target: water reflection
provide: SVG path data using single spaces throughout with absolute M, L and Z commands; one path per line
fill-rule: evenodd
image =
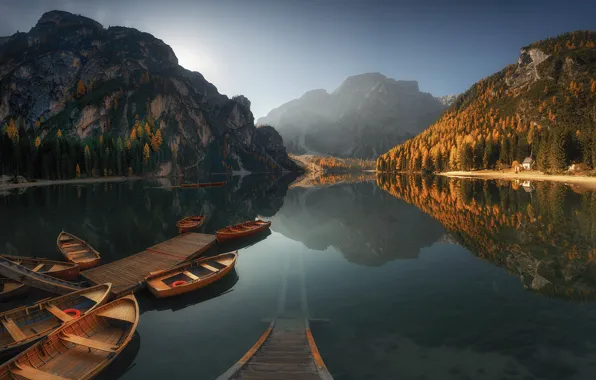
M 371 182 L 361 182 L 359 176 L 354 183 L 346 183 L 344 178 L 338 185 L 319 187 L 303 187 L 295 186 L 288 191 L 283 205 L 272 219 L 272 229 L 291 239 L 302 242 L 309 249 L 323 251 L 331 247 L 337 248 L 348 261 L 362 265 L 377 266 L 392 260 L 414 258 L 418 257 L 421 248 L 428 246 L 440 239 L 444 234 L 444 229 L 437 221 L 421 212 L 415 207 L 402 202 L 394 202 L 387 193 L 382 192 Z
M 378 176 L 377 181 L 378 186 L 397 198 L 415 206 L 441 223 L 449 232 L 453 240 L 478 256 L 519 276 L 524 287 L 545 294 L 576 299 L 594 299 L 596 295 L 596 193 L 572 188 L 556 183 L 520 183 L 505 181 L 478 181 L 463 179 L 449 179 L 441 177 L 403 176 Z

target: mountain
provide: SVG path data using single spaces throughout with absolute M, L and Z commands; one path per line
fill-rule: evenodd
M 417 81 L 405 81 L 395 80 L 378 73 L 367 73 L 347 78 L 336 90 L 330 93 L 320 89 L 307 92 L 301 98 L 293 100 L 269 112 L 267 116 L 258 119 L 257 124 L 273 125 L 281 134 L 289 152 L 299 154 L 326 154 L 341 157 L 372 158 L 421 131 L 435 121 L 446 108 L 441 101 L 427 93 L 420 92 Z
M 508 66 L 499 72 L 474 84 L 467 92 L 459 96 L 451 108 L 445 112 L 439 120 L 420 135 L 392 149 L 377 160 L 377 170 L 426 170 L 433 171 L 485 169 L 508 167 L 516 161 L 521 162 L 529 155 L 536 159 L 536 168 L 544 171 L 555 172 L 565 170 L 570 163 L 581 163 L 596 169 L 596 31 L 577 31 L 534 43 L 522 48 L 517 63 Z
M 198 72 L 192 72 L 181 67 L 171 47 L 149 34 L 127 27 L 104 27 L 92 19 L 62 11 L 52 11 L 44 14 L 28 33 L 19 33 L 0 39 L 0 126 L 5 125 L 0 153 L 1 170 L 9 173 L 26 171 L 32 176 L 55 177 L 72 177 L 82 168 L 83 174 L 96 175 L 100 172 L 143 172 L 150 171 L 188 173 L 200 171 L 268 171 L 293 170 L 297 168 L 288 158 L 280 137 L 273 128 L 256 129 L 249 100 L 242 96 L 230 98 L 222 94 Z

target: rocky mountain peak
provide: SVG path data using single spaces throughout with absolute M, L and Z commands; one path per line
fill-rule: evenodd
M 76 25 L 91 27 L 95 29 L 103 29 L 103 26 L 98 22 L 92 19 L 83 16 L 70 13 L 65 11 L 53 10 L 43 14 L 33 29 L 38 30 L 60 27 L 64 27 Z

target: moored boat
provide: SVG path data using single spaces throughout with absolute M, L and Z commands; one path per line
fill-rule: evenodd
M 65 295 L 40 301 L 30 306 L 24 306 L 4 312 L 0 314 L 0 354 L 5 354 L 10 351 L 23 347 L 47 335 L 62 325 L 90 311 L 106 302 L 110 294 L 111 284 L 102 284 Z
M 57 244 L 58 249 L 66 259 L 66 260 L 79 265 L 81 270 L 89 269 L 98 265 L 100 261 L 100 254 L 86 242 L 83 240 L 69 233 L 63 231 L 58 235 Z
M 150 275 L 146 277 L 146 282 L 149 289 L 152 294 L 159 298 L 168 297 L 185 293 L 204 287 L 222 278 L 232 271 L 235 265 L 237 258 L 237 252 L 231 252 L 215 256 L 196 260 L 177 266 L 173 268 Z
M 189 216 L 182 219 L 176 223 L 176 225 L 181 233 L 187 232 L 188 231 L 192 229 L 200 227 L 204 222 L 205 218 L 204 216 L 200 216 L 192 215 L 194 216 Z
M 216 231 L 216 235 L 217 241 L 223 241 L 238 238 L 249 236 L 253 235 L 269 228 L 272 223 L 268 221 L 256 220 L 254 221 L 249 221 L 226 227 Z
M 0 255 L 2 257 L 27 268 L 35 272 L 42 273 L 58 278 L 66 280 L 73 280 L 77 278 L 80 268 L 77 264 L 46 259 L 44 258 L 38 258 L 4 255 Z
M 17 379 L 42 379 L 46 380 L 83 379 L 90 379 L 96 376 L 121 353 L 131 340 L 138 324 L 139 314 L 138 304 L 133 295 L 129 295 L 99 307 L 66 324 L 49 334 L 47 338 L 37 343 L 0 367 L 0 380 Z
M 218 187 L 223 186 L 227 183 L 225 182 L 209 182 L 205 183 L 185 183 L 180 185 L 181 188 L 197 188 L 214 187 Z
M 6 301 L 23 296 L 27 293 L 27 287 L 23 284 L 17 281 L 11 279 L 5 278 L 0 278 L 0 302 Z
M 0 275 L 23 284 L 51 292 L 60 294 L 64 294 L 83 289 L 80 285 L 53 277 L 46 274 L 36 272 L 3 257 L 0 257 Z

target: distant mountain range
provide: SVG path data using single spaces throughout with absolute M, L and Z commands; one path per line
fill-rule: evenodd
M 270 111 L 268 115 L 257 120 L 257 124 L 266 124 L 274 126 L 282 136 L 289 152 L 299 154 L 326 154 L 341 157 L 374 158 L 394 146 L 419 133 L 432 124 L 454 100 L 454 96 L 437 98 L 428 93 L 420 92 L 417 81 L 394 80 L 379 73 L 367 73 L 347 78 L 336 90 L 331 93 L 321 89 L 309 91 L 301 97 Z

